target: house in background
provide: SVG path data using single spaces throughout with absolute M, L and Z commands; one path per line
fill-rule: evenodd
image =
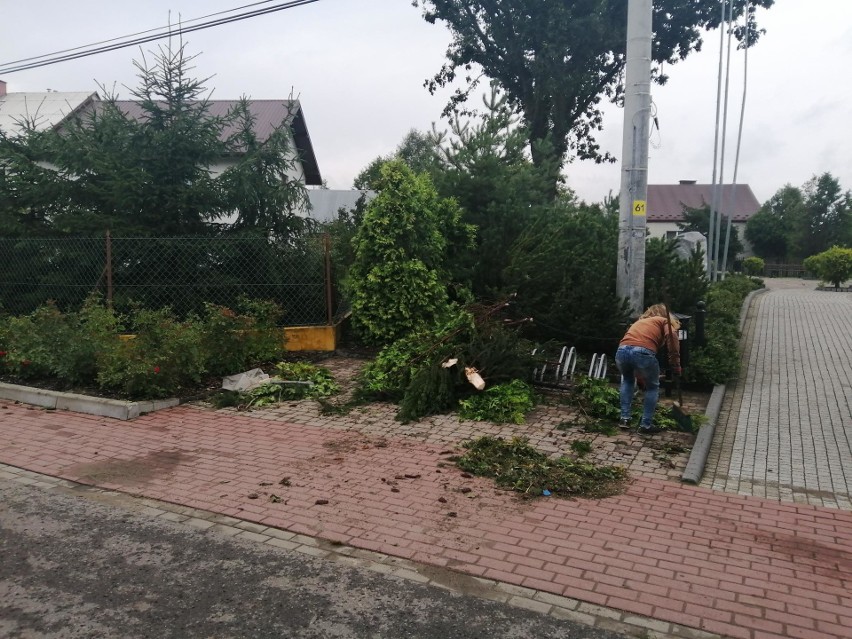
M 651 237 L 676 237 L 680 231 L 678 224 L 683 222 L 683 212 L 685 208 L 690 209 L 709 207 L 713 197 L 713 184 L 698 184 L 694 181 L 682 180 L 678 184 L 648 185 L 646 226 Z M 722 198 L 720 209 L 726 217 L 731 211 L 732 226 L 738 230 L 739 237 L 745 248 L 745 255 L 751 255 L 751 249 L 744 237 L 745 223 L 760 209 L 761 205 L 748 185 L 742 184 L 734 185 L 726 184 L 721 187 Z
M 56 92 L 52 91 L 12 93 L 7 93 L 7 83 L 0 79 L 0 131 L 9 135 L 14 135 L 20 133 L 29 126 L 37 130 L 44 130 L 61 126 L 69 117 L 83 113 L 94 108 L 95 104 L 101 100 L 96 92 Z
M 7 83 L 0 80 L 0 131 L 11 135 L 20 134 L 29 124 L 37 130 L 52 128 L 60 129 L 72 116 L 82 116 L 98 107 L 102 101 L 97 92 L 39 92 L 7 93 Z M 288 177 L 301 181 L 307 186 L 321 186 L 322 179 L 301 106 L 299 100 L 249 100 L 249 109 L 254 119 L 255 133 L 263 143 L 282 122 L 289 121 L 291 136 L 291 148 L 295 156 L 294 169 Z M 233 100 L 212 100 L 208 102 L 210 116 L 224 116 L 238 102 Z M 138 101 L 118 100 L 117 105 L 127 116 L 138 120 L 144 116 Z M 224 158 L 209 168 L 212 176 L 217 176 L 239 161 L 239 153 Z M 224 127 L 220 134 L 220 139 L 225 140 L 234 132 L 232 128 Z

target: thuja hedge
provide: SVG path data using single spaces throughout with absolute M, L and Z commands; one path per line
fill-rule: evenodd
M 277 359 L 282 355 L 283 341 L 280 330 L 275 327 L 282 311 L 275 303 L 241 299 L 236 310 L 208 303 L 203 314 L 180 320 L 168 309 L 154 310 L 138 309 L 122 316 L 93 298 L 86 301 L 79 311 L 63 313 L 51 302 L 24 316 L 0 316 L 0 376 L 7 380 L 23 382 L 48 382 L 57 388 L 97 387 L 109 393 L 130 398 L 154 398 L 172 396 L 198 386 L 206 375 L 220 375 L 236 373 L 256 363 Z
M 690 356 L 690 363 L 684 370 L 684 381 L 705 385 L 712 385 L 724 383 L 736 377 L 739 371 L 740 358 L 738 349 L 739 333 L 739 320 L 743 302 L 749 293 L 762 287 L 762 280 L 741 275 L 732 275 L 722 281 L 711 284 L 707 294 L 707 313 L 705 325 L 705 346 L 694 346 Z

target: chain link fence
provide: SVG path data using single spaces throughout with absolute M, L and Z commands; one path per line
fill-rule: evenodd
M 145 308 L 156 309 L 168 306 L 180 316 L 202 311 L 205 302 L 235 308 L 240 297 L 275 301 L 284 308 L 283 326 L 325 325 L 333 322 L 341 310 L 341 302 L 334 293 L 331 273 L 330 240 L 327 235 L 310 235 L 284 242 L 261 238 L 112 238 L 108 235 L 100 238 L 0 239 L 0 310 L 16 315 L 28 313 L 51 299 L 63 310 L 77 309 L 90 294 L 100 294 L 120 312 L 137 305 Z

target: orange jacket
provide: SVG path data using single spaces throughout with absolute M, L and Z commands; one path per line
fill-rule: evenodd
M 648 349 L 656 354 L 667 340 L 669 364 L 674 368 L 680 368 L 679 341 L 676 330 L 673 334 L 670 330 L 668 319 L 663 317 L 651 317 L 640 319 L 633 323 L 621 341 L 619 346 L 636 346 Z

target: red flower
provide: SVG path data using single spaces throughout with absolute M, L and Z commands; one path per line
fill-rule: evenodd
M 159 366 L 155 366 L 153 369 L 153 372 L 156 374 L 160 372 L 160 368 Z
M 25 367 L 30 365 L 31 363 L 31 361 L 27 359 L 25 359 L 21 361 L 21 365 Z
M 7 353 L 6 351 L 0 351 L 0 357 L 5 357 Z

